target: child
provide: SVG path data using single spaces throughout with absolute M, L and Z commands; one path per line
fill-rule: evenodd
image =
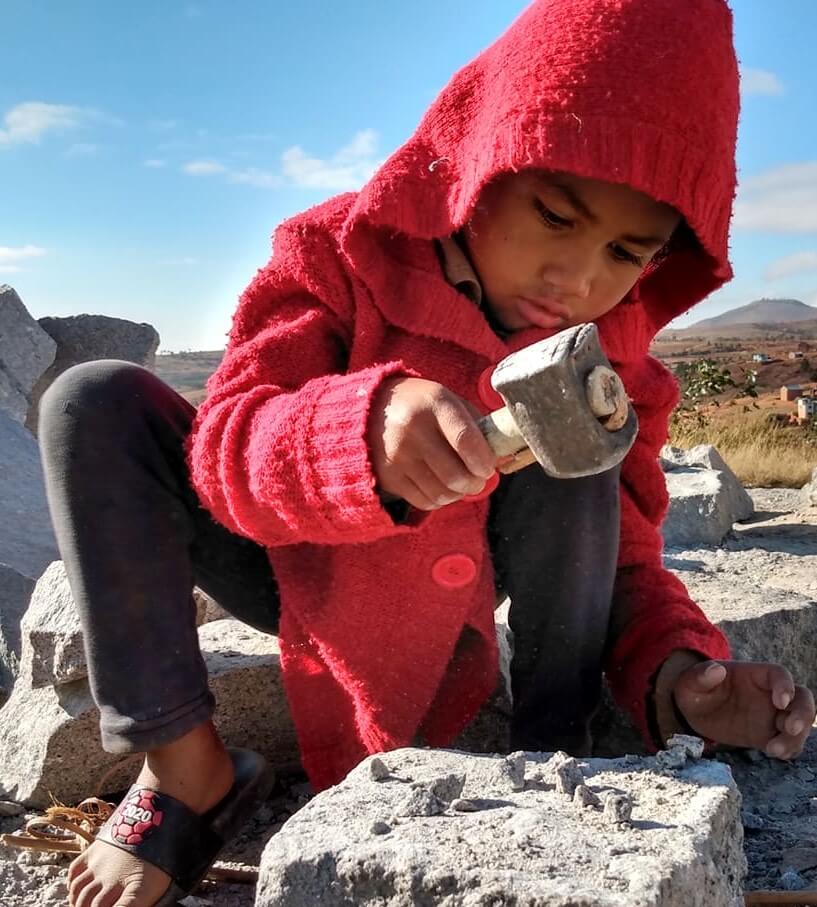
M 273 256 L 240 299 L 226 353 L 198 413 L 148 372 L 122 363 L 90 363 L 61 376 L 46 396 L 40 427 L 50 500 L 62 552 L 84 623 L 91 675 L 106 750 L 148 753 L 138 780 L 145 812 L 124 811 L 107 835 L 72 864 L 70 898 L 75 907 L 148 907 L 184 892 L 214 857 L 223 831 L 235 827 L 235 798 L 254 803 L 265 789 L 261 769 L 224 750 L 210 722 L 212 703 L 196 641 L 190 589 L 195 581 L 241 619 L 280 635 L 284 679 L 306 769 L 317 789 L 336 782 L 366 754 L 418 742 L 443 747 L 470 721 L 496 685 L 495 584 L 509 593 L 514 636 L 512 746 L 516 748 L 589 752 L 588 722 L 597 704 L 602 672 L 654 747 L 678 729 L 789 759 L 801 750 L 814 716 L 813 697 L 779 665 L 732 663 L 725 640 L 662 565 L 659 527 L 668 501 L 657 457 L 678 392 L 670 374 L 647 353 L 655 332 L 730 278 L 726 241 L 734 188 L 737 76 L 728 8 L 719 0 L 537 0 L 499 40 L 453 77 L 412 136 L 357 194 L 341 195 L 289 221 L 276 232 Z M 486 376 L 503 356 L 572 324 L 596 321 L 608 356 L 623 379 L 640 419 L 640 435 L 622 467 L 587 479 L 553 480 L 535 465 L 496 482 L 494 457 L 475 425 L 475 415 L 501 405 Z M 129 846 L 121 822 L 143 819 L 146 841 Z M 165 805 L 161 827 L 151 819 L 157 795 Z M 204 829 L 199 844 L 189 838 L 197 814 Z

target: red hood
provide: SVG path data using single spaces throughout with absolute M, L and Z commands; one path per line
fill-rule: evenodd
M 647 330 L 652 334 L 732 277 L 728 256 L 728 230 L 735 188 L 735 146 L 739 104 L 737 62 L 732 44 L 732 15 L 723 0 L 536 0 L 498 40 L 457 73 L 432 104 L 412 137 L 386 161 L 357 197 L 345 226 L 344 249 L 365 272 L 375 236 L 396 232 L 423 239 L 448 236 L 466 222 L 482 187 L 497 174 L 533 166 L 626 184 L 680 210 L 696 234 L 702 248 L 672 254 L 643 278 L 628 301 L 641 304 L 647 316 Z

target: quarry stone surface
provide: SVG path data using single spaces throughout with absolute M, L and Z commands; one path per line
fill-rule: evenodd
M 0 705 L 9 693 L 18 672 L 21 647 L 21 635 L 20 624 L 24 613 L 28 605 L 35 585 L 34 580 L 4 564 L 0 564 Z
M 0 711 L 0 798 L 41 808 L 49 804 L 52 795 L 66 803 L 75 803 L 86 797 L 127 787 L 135 771 L 134 760 L 105 753 L 99 743 L 98 714 L 85 679 L 32 688 L 22 672 L 7 702 Z M 232 620 L 211 622 L 199 629 L 201 645 L 217 707 L 215 721 L 221 735 L 231 745 L 251 747 L 264 754 L 275 765 L 297 761 L 297 745 L 280 680 L 278 640 Z
M 720 547 L 689 547 L 682 549 L 667 549 L 664 562 L 686 585 L 693 600 L 699 603 L 709 618 L 725 631 L 737 659 L 778 661 L 789 668 L 797 681 L 817 691 L 817 512 L 803 505 L 798 491 L 794 489 L 748 489 L 755 502 L 756 512 L 748 521 L 736 525 Z
M 0 410 L 19 423 L 24 423 L 31 403 L 33 389 L 43 374 L 54 362 L 57 344 L 27 311 L 20 298 L 12 287 L 2 284 L 0 288 Z
M 40 455 L 36 440 L 21 424 L 0 407 L 0 530 L 0 561 L 25 576 L 36 580 L 51 562 L 59 557 L 47 505 Z
M 365 762 L 340 784 L 316 796 L 271 839 L 264 850 L 255 907 L 389 905 L 498 905 L 568 907 L 646 907 L 650 905 L 693 907 L 734 907 L 744 870 L 739 796 L 728 769 L 717 763 L 699 761 L 676 773 L 657 772 L 652 758 L 628 765 L 619 760 L 580 760 L 586 786 L 617 801 L 632 802 L 631 819 L 610 822 L 598 808 L 580 806 L 556 790 L 552 760 L 548 754 L 527 754 L 525 790 L 515 790 L 499 767 L 502 758 L 445 751 L 403 749 L 384 755 L 393 781 L 375 782 Z M 438 777 L 452 773 L 465 775 L 464 796 L 480 807 L 473 813 L 447 808 L 435 814 L 401 815 L 400 806 L 409 791 L 429 791 Z M 372 835 L 372 822 L 383 822 L 392 828 L 387 834 Z
M 803 486 L 802 491 L 802 501 L 805 506 L 817 506 L 817 466 L 812 471 L 810 481 Z
M 23 642 L 20 671 L 26 683 L 32 688 L 69 683 L 88 676 L 81 626 L 62 561 L 54 561 L 38 580 L 21 624 Z
M 732 527 L 735 521 L 748 518 L 751 514 L 751 501 L 743 489 L 723 471 L 683 466 L 676 466 L 664 474 L 670 499 L 668 511 L 662 526 L 662 533 L 666 546 L 685 546 L 693 544 L 719 544 Z
M 666 445 L 661 452 L 661 464 L 664 471 L 670 498 L 669 508 L 662 530 L 666 545 L 719 544 L 735 522 L 748 519 L 755 509 L 752 499 L 717 451 L 712 445 L 700 445 L 686 450 Z

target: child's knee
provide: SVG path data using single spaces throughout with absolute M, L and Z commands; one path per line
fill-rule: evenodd
M 63 427 L 66 420 L 71 422 L 72 426 L 105 423 L 109 425 L 112 413 L 121 419 L 130 406 L 142 404 L 146 382 L 158 380 L 149 371 L 134 363 L 112 359 L 104 359 L 77 364 L 60 374 L 44 392 L 39 402 L 38 425 L 38 436 L 44 444 L 54 431 Z

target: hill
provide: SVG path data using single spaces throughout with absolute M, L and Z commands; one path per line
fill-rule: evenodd
M 669 328 L 660 332 L 657 341 L 684 341 L 688 343 L 696 339 L 711 341 L 770 341 L 817 340 L 817 318 L 803 321 L 760 323 L 742 323 L 704 328 L 690 327 L 685 329 Z
M 817 320 L 817 308 L 807 305 L 801 301 L 793 299 L 771 299 L 763 298 L 713 317 L 696 322 L 685 330 L 689 332 L 707 332 L 713 329 L 721 329 L 738 325 L 778 325 L 813 320 Z

